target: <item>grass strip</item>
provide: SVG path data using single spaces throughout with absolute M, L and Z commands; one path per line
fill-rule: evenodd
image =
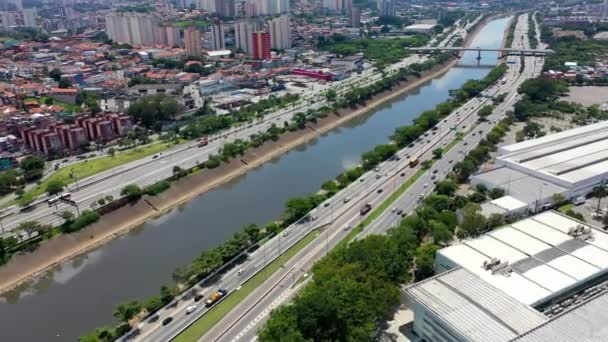
M 79 179 L 83 179 L 104 171 L 120 166 L 163 151 L 174 145 L 170 143 L 159 142 L 143 147 L 136 148 L 125 152 L 119 152 L 114 156 L 107 156 L 84 161 L 68 166 L 62 168 L 41 182 L 34 188 L 26 192 L 26 194 L 31 194 L 34 198 L 42 194 L 46 191 L 46 187 L 49 182 L 56 180 L 60 181 L 67 185 L 72 183 L 76 180 L 70 176 L 73 172 Z
M 173 341 L 178 342 L 190 342 L 195 341 L 206 333 L 213 327 L 237 305 L 275 273 L 286 262 L 315 239 L 320 233 L 314 230 L 297 243 L 243 284 L 239 290 L 233 292 L 177 336 Z
M 346 244 L 356 237 L 360 233 L 364 230 L 363 229 L 375 220 L 395 202 L 406 190 L 418 180 L 427 170 L 423 169 L 418 169 L 415 174 L 408 178 L 405 182 L 401 184 L 399 188 L 395 191 L 377 207 L 356 227 L 339 243 L 337 247 L 341 247 L 341 246 Z
M 560 206 L 558 210 L 562 213 L 564 213 L 569 210 L 574 208 L 575 207 L 574 204 L 570 203 L 568 203 L 561 206 Z

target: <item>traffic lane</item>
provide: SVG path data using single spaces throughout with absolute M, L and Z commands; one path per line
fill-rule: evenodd
M 282 250 L 280 244 L 281 241 L 282 237 L 272 246 L 265 244 L 267 250 L 263 252 L 264 247 L 257 250 L 256 253 L 259 251 L 258 260 L 263 253 L 268 254 L 268 259 L 270 259 L 270 254 L 276 253 L 278 256 Z M 185 326 L 190 322 L 193 318 L 185 317 L 184 322 L 180 322 L 179 326 L 177 325 L 173 325 L 175 326 L 174 330 L 179 330 Z M 235 287 L 236 289 L 237 284 L 234 283 L 230 284 L 222 284 L 218 287 L 227 287 L 225 288 Z M 164 335 L 169 335 L 172 333 L 169 331 L 163 332 L 159 338 L 163 338 Z M 354 206 L 349 209 L 354 212 L 357 212 L 358 208 L 357 210 Z M 257 270 L 261 269 L 263 265 L 259 265 L 260 267 L 256 267 Z M 282 273 L 276 273 L 278 277 Z M 291 232 L 288 236 L 292 236 Z M 205 312 L 201 312 L 201 316 Z M 255 265 L 255 261 L 253 264 Z M 248 298 L 250 297 L 252 296 L 248 296 Z M 173 324 L 174 322 L 170 323 Z M 272 243 L 269 244 L 272 245 Z M 224 282 L 224 280 L 221 281 Z M 340 222 L 342 221 L 337 221 Z M 293 258 L 296 259 L 298 258 Z
M 241 340 L 247 340 L 247 334 L 256 334 L 258 330 L 254 328 L 260 325 L 267 319 L 268 315 L 267 308 L 278 299 L 287 300 L 290 297 L 281 297 L 281 293 L 286 289 L 290 282 L 293 284 L 298 278 L 289 278 L 289 271 L 292 271 L 291 267 L 295 267 L 296 274 L 303 274 L 311 269 L 315 262 L 325 256 L 328 250 L 330 250 L 342 240 L 350 232 L 342 227 L 347 226 L 354 226 L 363 218 L 358 212 L 354 211 L 349 216 L 345 215 L 345 219 L 332 226 L 326 233 L 333 231 L 328 237 L 323 233 L 317 239 L 319 240 L 315 247 L 305 253 L 302 258 L 293 258 L 291 259 L 294 264 L 286 265 L 285 269 L 289 270 L 283 286 L 277 286 L 271 289 L 268 295 L 253 307 L 245 306 L 251 310 L 244 316 L 237 314 L 227 320 L 233 326 L 226 331 L 224 331 L 222 322 L 199 340 L 204 341 L 233 341 L 237 337 Z M 376 204 L 381 200 L 379 196 L 375 198 L 366 198 L 372 203 Z M 249 322 L 253 322 L 253 326 L 249 326 Z
M 375 201 L 375 200 L 374 199 L 374 201 Z
M 445 157 L 440 159 L 432 169 L 438 170 L 439 169 L 444 170 L 451 167 L 450 165 L 456 161 L 462 160 L 469 151 L 474 146 L 482 139 L 482 135 L 477 132 L 472 132 L 464 137 L 463 141 L 456 144 L 451 150 L 446 153 Z M 429 186 L 434 182 L 444 178 L 446 174 L 443 172 L 437 174 L 436 179 L 432 179 L 432 172 L 428 172 L 412 185 L 413 192 L 407 191 L 396 201 L 394 208 L 401 209 L 404 213 L 408 213 L 410 207 L 414 207 L 419 202 L 419 198 L 413 198 L 412 193 L 419 193 L 423 196 Z M 362 236 L 365 236 L 369 234 L 380 233 L 384 231 L 400 220 L 400 216 L 395 214 L 392 209 L 389 208 L 370 226 Z M 501 104 L 488 118 L 489 121 L 497 120 L 506 109 L 506 105 Z M 477 119 L 473 117 L 472 119 L 476 121 Z M 453 161 L 450 164 L 449 160 Z

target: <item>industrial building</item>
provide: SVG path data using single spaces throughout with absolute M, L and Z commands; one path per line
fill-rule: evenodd
M 543 206 L 551 203 L 551 195 L 559 193 L 570 199 L 586 195 L 592 191 L 594 187 L 605 181 L 608 176 L 608 122 L 597 123 L 506 146 L 500 147 L 494 169 L 477 174 L 471 178 L 472 185 L 483 184 L 490 188 L 503 188 L 507 194 L 519 200 L 529 204 L 532 211 L 536 211 Z
M 548 211 L 490 232 L 474 239 L 466 240 L 438 251 L 436 257 L 436 276 L 404 288 L 404 300 L 414 314 L 413 332 L 423 341 L 494 341 L 535 341 L 608 341 L 608 330 L 605 326 L 605 321 L 608 316 L 608 297 L 605 293 L 608 288 L 608 233 L 553 211 Z

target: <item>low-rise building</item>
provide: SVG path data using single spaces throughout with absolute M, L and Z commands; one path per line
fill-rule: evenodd
M 473 239 L 469 239 L 437 251 L 435 269 L 437 276 L 403 288 L 403 300 L 414 313 L 413 331 L 420 340 L 448 342 L 464 341 L 479 342 L 537 342 L 608 341 L 608 330 L 603 328 L 608 317 L 608 233 L 553 211 L 550 211 L 516 222 Z
M 482 172 L 471 177 L 472 185 L 483 184 L 489 188 L 502 188 L 506 194 L 528 204 L 530 209 L 534 212 L 552 204 L 552 194 L 560 194 L 569 199 L 587 195 L 598 185 L 608 178 L 608 122 L 604 121 L 510 145 L 499 147 L 494 169 Z

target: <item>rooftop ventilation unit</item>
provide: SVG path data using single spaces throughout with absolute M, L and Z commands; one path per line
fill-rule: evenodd
M 571 227 L 568 231 L 568 235 L 573 236 L 571 237 L 586 241 L 589 240 L 593 240 L 592 231 L 590 227 L 587 227 L 583 225 L 580 224 L 575 227 Z

